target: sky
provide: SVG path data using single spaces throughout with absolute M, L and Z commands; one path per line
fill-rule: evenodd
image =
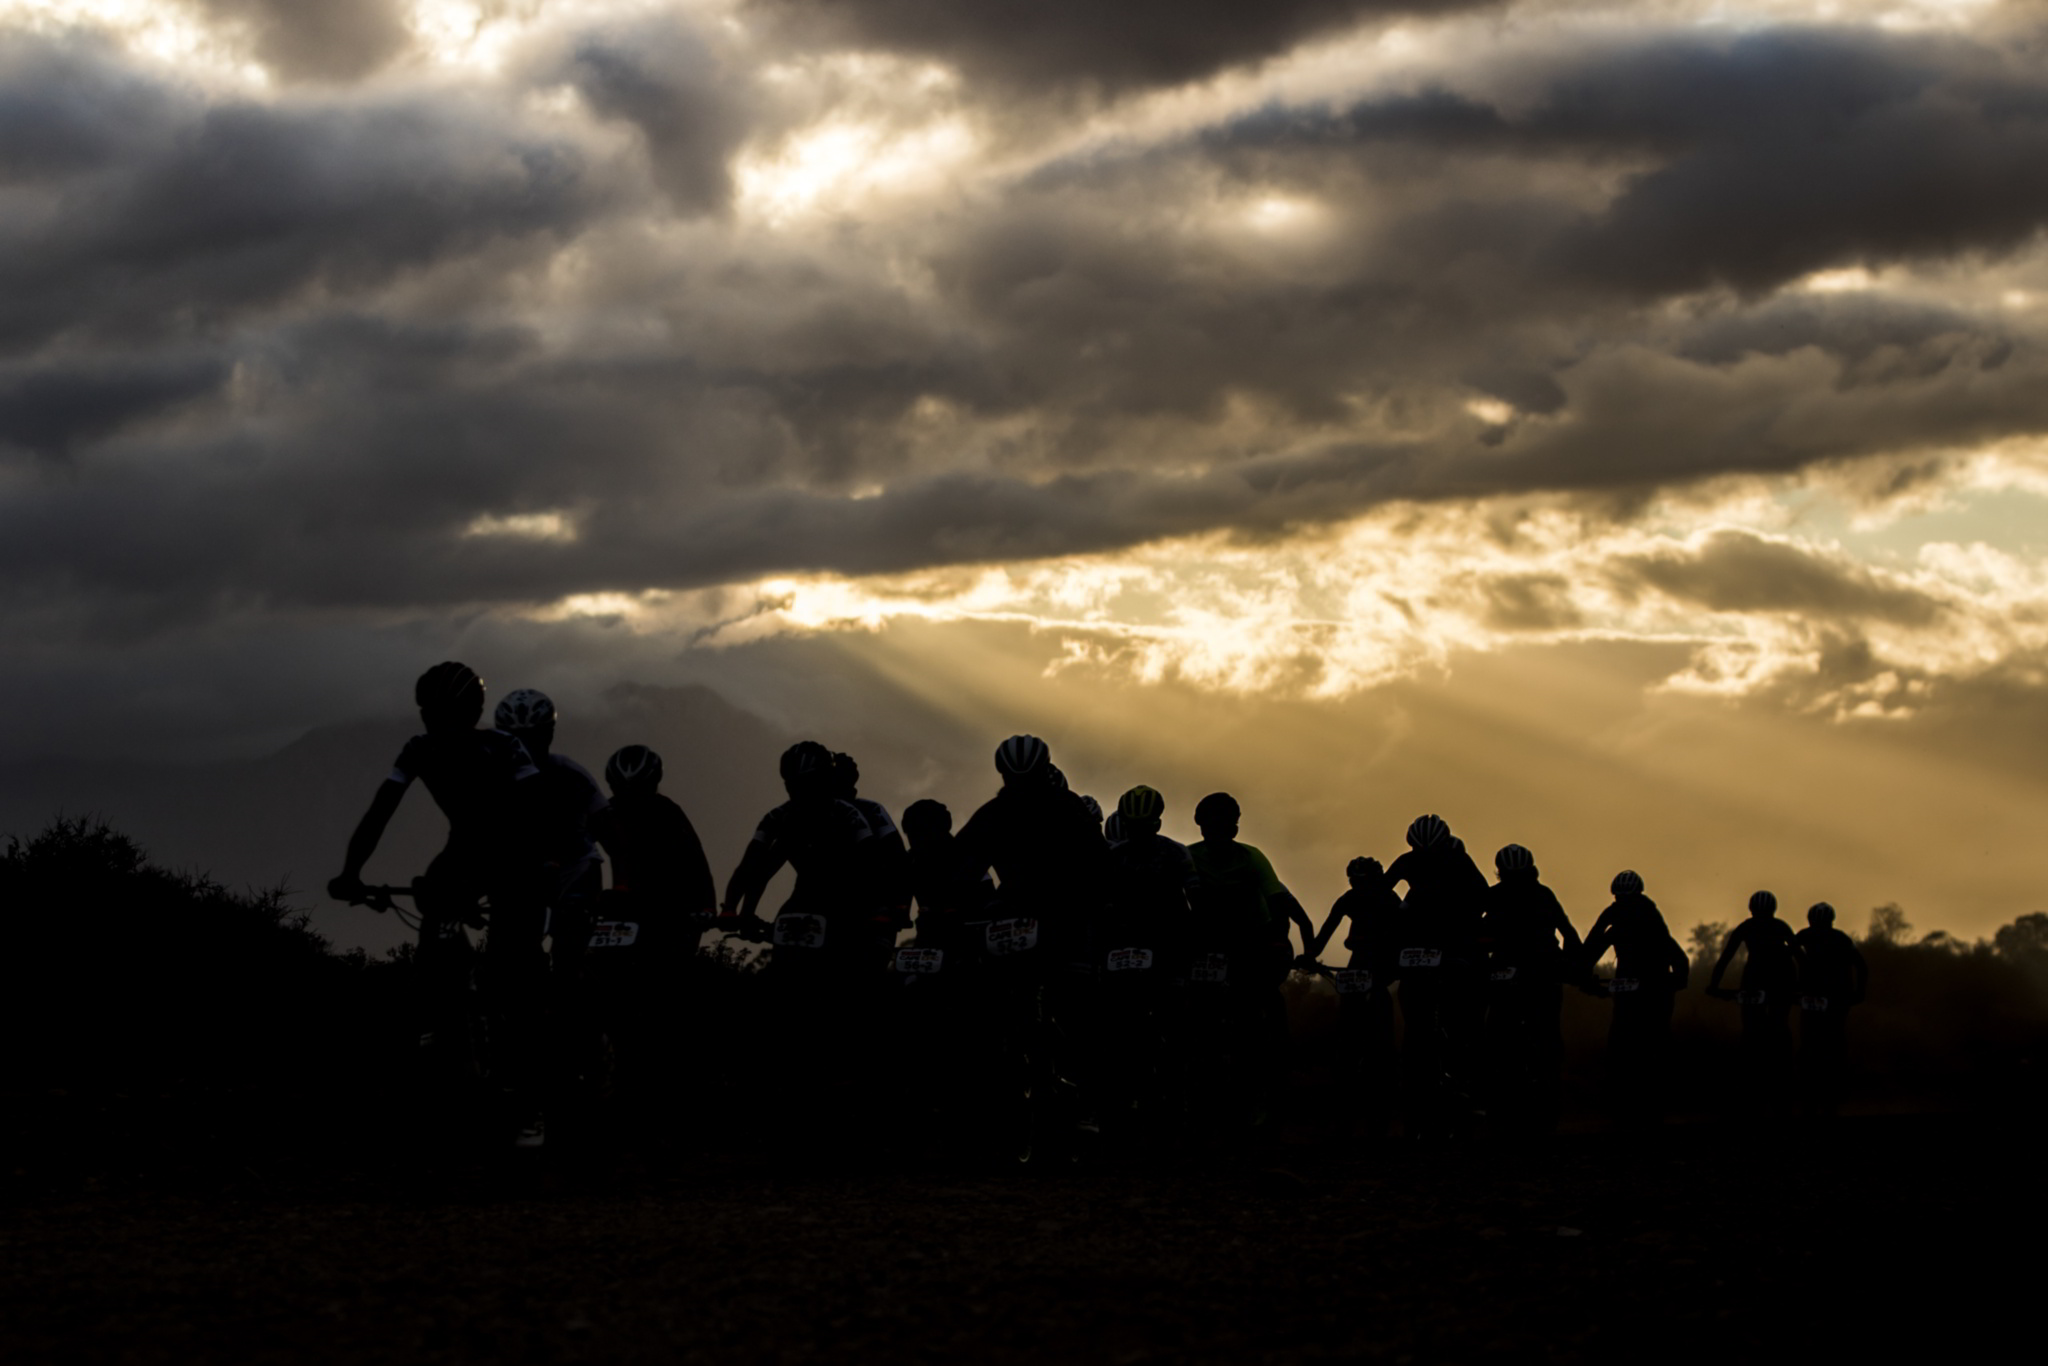
M 1880 902 L 1967 937 L 2043 906 L 2036 832 L 2048 810 L 2048 13 L 2030 4 L 1301 0 L 949 5 L 939 0 L 0 0 L 0 740 L 13 813 L 102 775 L 115 819 L 135 765 L 242 764 L 343 726 L 377 723 L 333 771 L 370 789 L 405 736 L 411 678 L 441 657 L 475 663 L 493 687 L 544 686 L 591 745 L 664 724 L 701 824 L 744 833 L 773 778 L 690 768 L 719 726 L 866 749 L 867 793 L 897 807 L 938 794 L 962 817 L 995 786 L 987 755 L 1012 730 L 1036 730 L 1084 791 L 1161 786 L 1174 833 L 1206 790 L 1238 792 L 1251 839 L 1317 911 L 1358 852 L 1392 858 L 1409 817 L 1439 810 L 1482 860 L 1517 839 L 1588 922 L 1614 870 L 1636 866 L 1677 923 L 1738 918 L 1754 886 L 1861 917 Z M 161 854 L 268 870 L 266 846 L 158 833 Z M 710 697 L 696 732 L 647 699 Z M 278 874 L 315 887 L 333 871 L 296 855 Z

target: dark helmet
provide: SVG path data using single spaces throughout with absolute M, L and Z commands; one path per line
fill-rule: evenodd
M 1091 795 L 1083 794 L 1080 798 L 1083 805 L 1089 812 L 1092 818 L 1099 823 L 1104 819 L 1104 813 L 1099 800 Z
M 1007 776 L 1021 776 L 1039 772 L 1050 765 L 1049 746 L 1040 738 L 1027 734 L 1018 734 L 1006 739 L 995 752 L 995 763 L 999 772 Z
M 430 668 L 419 677 L 415 686 L 415 703 L 421 709 L 446 710 L 473 707 L 480 713 L 484 699 L 484 682 L 470 667 L 455 661 L 445 661 Z
M 1370 877 L 1379 877 L 1384 875 L 1384 868 L 1377 859 L 1362 856 L 1351 859 L 1346 866 L 1347 879 L 1355 881 Z
M 1439 815 L 1425 814 L 1412 821 L 1406 832 L 1407 844 L 1418 850 L 1428 849 L 1441 843 L 1451 835 L 1448 825 Z
M 1822 901 L 1814 904 L 1808 909 L 1807 915 L 1808 923 L 1815 925 L 1832 925 L 1836 918 L 1835 908 L 1828 902 Z
M 1205 828 L 1212 825 L 1237 823 L 1241 818 L 1241 808 L 1236 799 L 1226 792 L 1216 792 L 1203 797 L 1197 804 L 1194 815 L 1197 826 Z
M 658 787 L 663 777 L 663 763 L 660 755 L 645 745 L 630 744 L 616 751 L 606 762 L 604 774 L 607 783 L 615 793 L 626 790 L 651 791 Z
M 1126 791 L 1118 800 L 1117 811 L 1125 820 L 1157 821 L 1163 818 L 1165 803 L 1163 795 L 1153 788 L 1141 784 Z
M 780 775 L 785 784 L 814 779 L 828 774 L 833 766 L 833 753 L 820 743 L 809 739 L 792 745 L 782 754 L 779 764 Z
M 1113 810 L 1108 813 L 1103 826 L 1103 836 L 1110 845 L 1125 843 L 1128 837 L 1124 829 L 1123 818 L 1119 810 Z
M 953 821 L 950 811 L 945 805 L 935 799 L 925 798 L 912 802 L 903 813 L 902 828 L 914 840 L 930 835 L 943 835 L 951 832 Z
M 557 717 L 555 706 L 547 695 L 535 689 L 523 688 L 507 694 L 495 708 L 494 719 L 498 729 L 514 733 L 544 729 L 555 725 Z
M 1615 875 L 1610 886 L 1611 893 L 1617 896 L 1628 895 L 1638 895 L 1643 893 L 1645 885 L 1641 876 L 1633 870 L 1624 870 Z
M 1496 868 L 1502 875 L 1514 871 L 1534 871 L 1535 864 L 1532 852 L 1525 847 L 1511 842 L 1499 850 L 1495 857 Z
M 1753 914 L 1772 915 L 1776 912 L 1778 903 L 1774 894 L 1766 890 L 1761 890 L 1752 894 L 1748 903 L 1748 908 Z

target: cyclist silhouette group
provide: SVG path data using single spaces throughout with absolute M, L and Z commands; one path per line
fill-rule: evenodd
M 1479 1127 L 1541 1133 L 1555 1121 L 1564 990 L 1575 987 L 1611 1000 L 1610 1075 L 1624 1117 L 1655 1118 L 1676 997 L 1691 967 L 1638 873 L 1625 870 L 1583 941 L 1522 845 L 1499 849 L 1491 882 L 1441 816 L 1416 817 L 1391 865 L 1357 857 L 1319 930 L 1258 848 L 1237 839 L 1243 811 L 1229 793 L 1209 793 L 1193 809 L 1200 840 L 1185 846 L 1160 833 L 1167 797 L 1140 784 L 1110 810 L 1070 790 L 1043 739 L 1017 734 L 996 748 L 1000 789 L 959 826 L 939 801 L 913 801 L 900 829 L 883 804 L 861 795 L 856 762 L 812 740 L 790 746 L 779 763 L 787 800 L 765 813 L 719 898 L 702 844 L 683 809 L 660 792 L 662 759 L 645 745 L 627 745 L 605 763 L 605 785 L 554 747 L 555 707 L 537 690 L 508 693 L 484 727 L 485 685 L 465 664 L 442 662 L 415 686 L 424 731 L 406 744 L 351 838 L 332 896 L 382 908 L 398 893 L 415 898 L 422 1055 L 434 1077 L 492 1090 L 517 1147 L 542 1147 L 565 1077 L 631 1094 L 674 1086 L 703 945 L 760 944 L 761 1017 L 749 1025 L 767 1102 L 820 1144 L 849 1133 L 891 1076 L 919 1081 L 896 1090 L 965 1143 L 1017 1159 L 1085 1144 L 1198 1133 L 1252 1138 L 1266 1131 L 1288 1077 L 1287 983 L 1295 971 L 1328 976 L 1338 999 L 1337 1043 L 1360 1130 L 1444 1138 Z M 1744 1056 L 1763 1085 L 1787 1073 L 1799 1014 L 1799 1055 L 1812 1095 L 1831 1104 L 1842 1076 L 1846 1014 L 1867 990 L 1867 966 L 1824 902 L 1795 935 L 1761 891 L 1713 966 L 1709 993 L 1740 1003 Z M 422 781 L 449 821 L 448 843 L 409 888 L 368 887 L 361 874 L 412 781 Z M 771 880 L 788 865 L 796 883 L 772 917 L 761 912 Z M 1349 964 L 1326 968 L 1320 958 L 1341 927 Z M 1720 985 L 1737 951 L 1747 953 L 1739 989 Z

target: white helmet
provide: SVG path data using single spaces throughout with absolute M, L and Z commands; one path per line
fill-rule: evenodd
M 553 726 L 557 718 L 555 706 L 547 695 L 536 689 L 522 688 L 508 693 L 496 706 L 494 718 L 498 729 L 516 733 L 541 729 Z

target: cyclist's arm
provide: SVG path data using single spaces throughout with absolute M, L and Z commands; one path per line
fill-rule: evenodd
M 757 840 L 748 845 L 740 863 L 729 880 L 721 909 L 727 914 L 754 915 L 770 880 L 786 860 L 765 841 Z
M 396 811 L 407 790 L 409 784 L 390 778 L 380 785 L 348 842 L 343 870 L 333 883 L 359 885 L 362 871 L 374 853 L 391 818 Z
M 1312 941 L 1305 946 L 1306 955 L 1312 959 L 1318 958 L 1345 916 L 1344 897 L 1340 896 L 1332 905 L 1321 928 L 1313 937 Z
M 1748 936 L 1748 921 L 1730 933 L 1718 958 L 1711 972 L 1708 987 L 1708 992 L 1719 991 L 1726 969 L 1738 948 L 1744 944 Z
M 1269 897 L 1269 902 L 1278 908 L 1297 929 L 1304 953 L 1314 957 L 1309 947 L 1315 940 L 1315 928 L 1307 912 L 1291 892 L 1282 885 L 1277 892 Z
M 1553 915 L 1553 932 L 1560 936 L 1563 950 L 1567 955 L 1575 955 L 1582 949 L 1582 943 L 1579 935 L 1561 904 L 1553 893 L 1550 898 Z

